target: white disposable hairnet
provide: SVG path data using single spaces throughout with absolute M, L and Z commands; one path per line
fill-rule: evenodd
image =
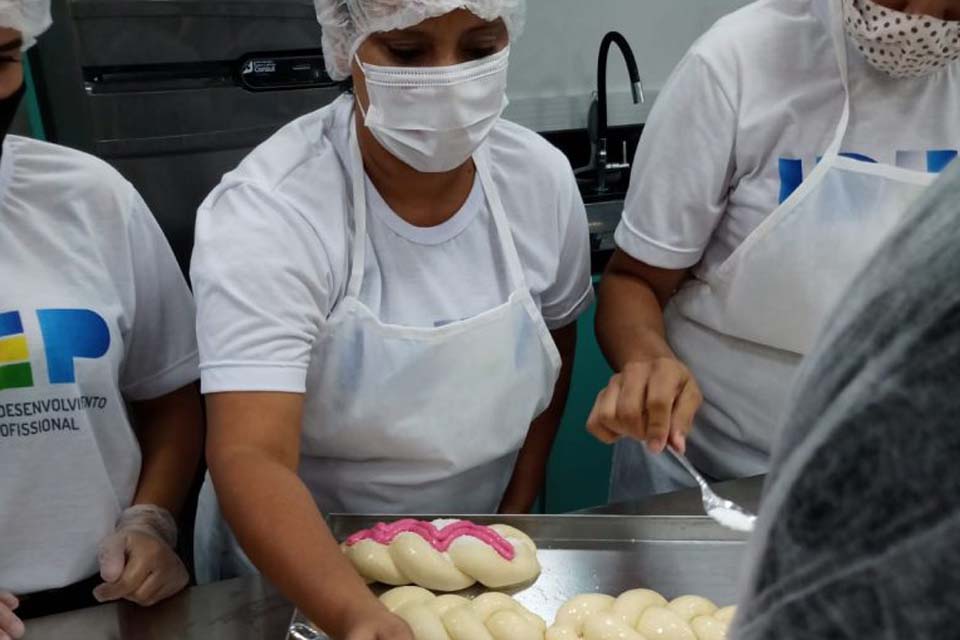
M 733 637 L 739 640 L 791 640 L 818 638 L 841 640 L 928 640 L 957 637 L 960 608 L 960 335 L 960 161 L 936 183 L 858 278 L 802 369 L 789 417 L 776 445 L 757 532 L 752 543 L 751 567 Z
M 12 28 L 22 33 L 24 51 L 34 44 L 37 37 L 43 33 L 52 23 L 50 8 L 51 0 L 0 0 L 0 27 Z
M 488 22 L 503 17 L 513 41 L 522 33 L 526 0 L 314 0 L 318 19 L 323 29 L 323 49 L 327 71 L 333 80 L 343 80 L 350 75 L 353 54 L 366 37 L 373 33 L 409 28 L 428 19 L 446 14 L 458 9 L 466 9 Z

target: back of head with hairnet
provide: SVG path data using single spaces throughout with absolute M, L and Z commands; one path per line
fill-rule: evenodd
M 859 277 L 801 371 L 792 408 L 774 454 L 758 531 L 753 544 L 752 568 L 741 605 L 736 640 L 787 640 L 812 638 L 889 640 L 951 638 L 960 636 L 960 464 L 960 161 L 929 191 L 904 224 Z
M 34 44 L 37 37 L 45 31 L 51 25 L 50 0 L 0 0 L 0 27 L 11 28 L 21 32 L 25 50 Z
M 350 75 L 352 57 L 361 43 L 372 33 L 409 28 L 428 19 L 446 14 L 458 9 L 466 9 L 488 22 L 503 17 L 513 41 L 522 32 L 525 10 L 525 0 L 314 0 L 319 21 L 323 29 L 323 50 L 328 73 L 335 80 L 343 80 Z

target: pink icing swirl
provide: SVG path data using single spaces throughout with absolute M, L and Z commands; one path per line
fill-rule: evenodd
M 379 523 L 372 528 L 355 533 L 346 540 L 346 546 L 352 546 L 362 541 L 371 540 L 383 545 L 389 545 L 398 536 L 403 533 L 416 533 L 439 552 L 446 552 L 455 541 L 462 537 L 472 537 L 486 543 L 508 562 L 515 558 L 516 552 L 512 544 L 490 527 L 477 525 L 468 521 L 455 521 L 439 529 L 431 523 L 412 519 L 404 519 L 389 524 Z

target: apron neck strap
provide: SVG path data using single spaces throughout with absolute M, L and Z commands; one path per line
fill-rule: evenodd
M 815 6 L 819 9 L 830 33 L 841 77 L 844 93 L 844 102 L 843 111 L 833 140 L 824 154 L 823 160 L 830 160 L 838 156 L 842 147 L 849 126 L 851 115 L 851 95 L 849 73 L 849 57 L 844 22 L 842 0 L 814 0 Z
M 359 145 L 356 118 L 351 114 L 350 133 L 350 158 L 353 199 L 353 226 L 352 263 L 347 295 L 353 298 L 359 297 L 364 275 L 367 228 L 366 176 Z M 474 156 L 474 161 L 494 222 L 501 251 L 506 264 L 511 287 L 511 294 L 516 291 L 527 289 L 526 279 L 506 214 L 490 172 L 489 151 L 484 144 Z
M 355 112 L 351 111 L 349 130 L 350 163 L 353 198 L 353 232 L 352 261 L 347 296 L 358 299 L 363 279 L 365 262 L 367 206 L 366 199 L 366 176 L 359 145 Z
M 492 177 L 488 146 L 484 143 L 474 156 L 474 161 L 495 225 L 502 254 L 506 263 L 511 286 L 511 293 L 515 291 L 527 290 L 526 279 L 520 258 L 503 204 L 498 191 Z

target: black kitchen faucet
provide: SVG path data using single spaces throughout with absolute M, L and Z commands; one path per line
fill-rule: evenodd
M 607 171 L 611 168 L 608 164 L 608 150 L 607 145 L 608 127 L 607 88 L 607 65 L 610 47 L 614 44 L 618 46 L 625 60 L 630 80 L 634 104 L 645 103 L 643 88 L 634 54 L 625 37 L 618 32 L 613 31 L 606 34 L 602 40 L 599 53 L 597 78 L 598 82 L 596 109 L 595 150 L 594 164 L 597 174 L 595 189 L 597 193 L 607 192 Z M 630 167 L 625 156 L 621 165 L 615 168 Z

